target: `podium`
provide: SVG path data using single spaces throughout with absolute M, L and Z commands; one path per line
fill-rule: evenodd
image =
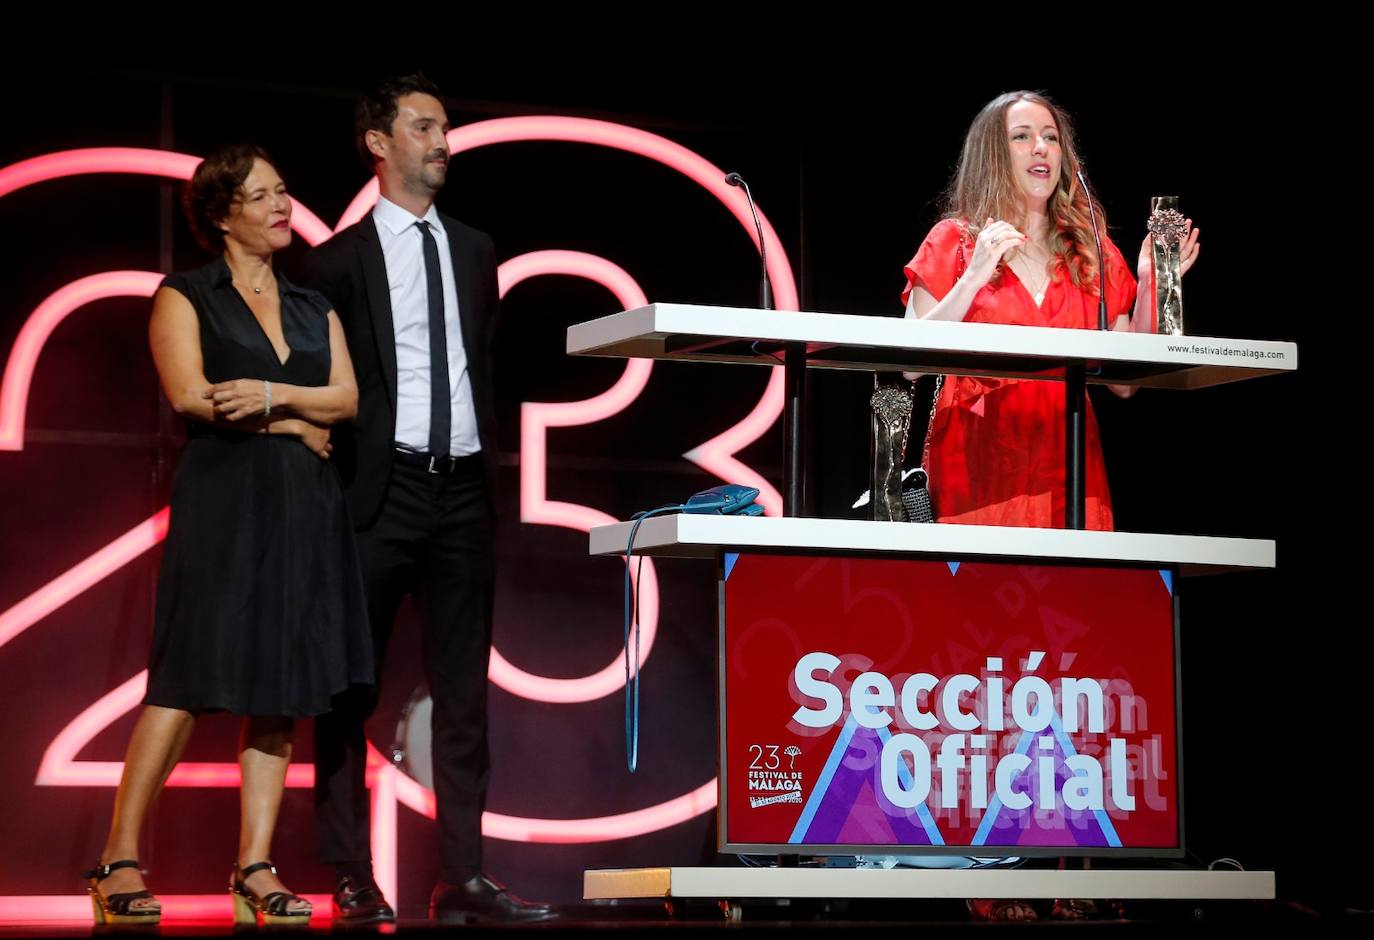
M 1275 542 L 1257 539 L 1083 531 L 1072 524 L 1083 493 L 1072 459 L 1082 457 L 1082 421 L 1074 427 L 1074 396 L 1093 383 L 1187 390 L 1295 371 L 1298 351 L 1292 343 L 1070 330 L 654 303 L 568 328 L 568 354 L 786 366 L 784 518 L 668 515 L 644 521 L 634 544 L 636 553 L 714 561 L 720 582 L 720 850 L 788 855 L 1078 855 L 1101 859 L 1182 857 L 1177 579 L 1275 567 Z M 1045 529 L 802 518 L 806 368 L 934 372 L 1065 382 L 1067 399 L 1070 529 Z M 660 868 L 586 872 L 585 898 L 709 899 L 737 913 L 741 901 L 762 898 L 1109 897 L 1147 899 L 1273 899 L 1274 873 L 1094 868 L 1076 871 L 780 868 Z M 591 555 L 624 554 L 630 522 L 592 529 Z M 747 638 L 765 620 L 779 620 L 786 643 Z M 906 620 L 902 633 L 884 640 L 889 620 Z M 876 597 L 893 616 L 863 606 Z M 966 634 L 938 643 L 957 623 Z M 1148 699 L 1152 720 L 1132 711 Z

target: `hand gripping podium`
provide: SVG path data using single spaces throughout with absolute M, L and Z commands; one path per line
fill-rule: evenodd
M 731 914 L 750 898 L 1273 898 L 1274 873 L 1120 869 L 1113 860 L 1183 857 L 1182 712 L 1178 677 L 1179 581 L 1188 577 L 1275 567 L 1275 544 L 1264 540 L 1082 530 L 1084 390 L 1088 382 L 1187 390 L 1296 370 L 1295 344 L 667 304 L 653 304 L 568 328 L 568 354 L 785 366 L 783 518 L 666 515 L 643 522 L 636 540 L 637 553 L 712 560 L 719 574 L 719 848 L 724 852 L 809 856 L 1083 856 L 1102 860 L 1091 870 L 794 867 L 762 868 L 658 868 L 585 872 L 585 898 L 716 899 Z M 805 368 L 935 372 L 1065 382 L 1068 529 L 1044 529 L 801 518 Z M 594 556 L 624 553 L 630 522 L 592 528 L 589 549 Z

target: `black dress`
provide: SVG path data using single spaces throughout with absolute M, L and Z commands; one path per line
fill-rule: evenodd
M 352 685 L 374 682 L 372 644 L 350 518 L 334 464 L 316 457 L 297 437 L 240 432 L 188 421 L 188 439 L 173 484 L 170 523 L 158 586 L 155 629 L 145 703 L 188 710 L 225 710 L 242 715 L 314 715 L 330 710 L 332 697 Z M 327 315 L 331 305 L 321 294 L 295 286 L 278 274 L 283 334 L 291 352 L 284 364 L 233 283 L 227 264 L 219 259 L 198 270 L 170 275 L 162 283 L 187 297 L 197 312 L 205 377 L 212 383 L 247 378 L 305 386 L 328 385 L 331 358 Z

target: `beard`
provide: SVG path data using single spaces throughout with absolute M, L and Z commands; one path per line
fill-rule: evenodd
M 439 152 L 428 154 L 420 165 L 416 177 L 416 181 L 420 187 L 431 193 L 437 193 L 443 186 L 446 180 L 447 154 Z

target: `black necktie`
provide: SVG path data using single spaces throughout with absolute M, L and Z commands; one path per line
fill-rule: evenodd
M 450 449 L 451 409 L 442 277 L 437 244 L 427 222 L 419 220 L 416 224 L 422 235 L 427 287 L 429 327 L 431 415 L 429 438 L 429 453 L 435 456 L 449 456 Z

